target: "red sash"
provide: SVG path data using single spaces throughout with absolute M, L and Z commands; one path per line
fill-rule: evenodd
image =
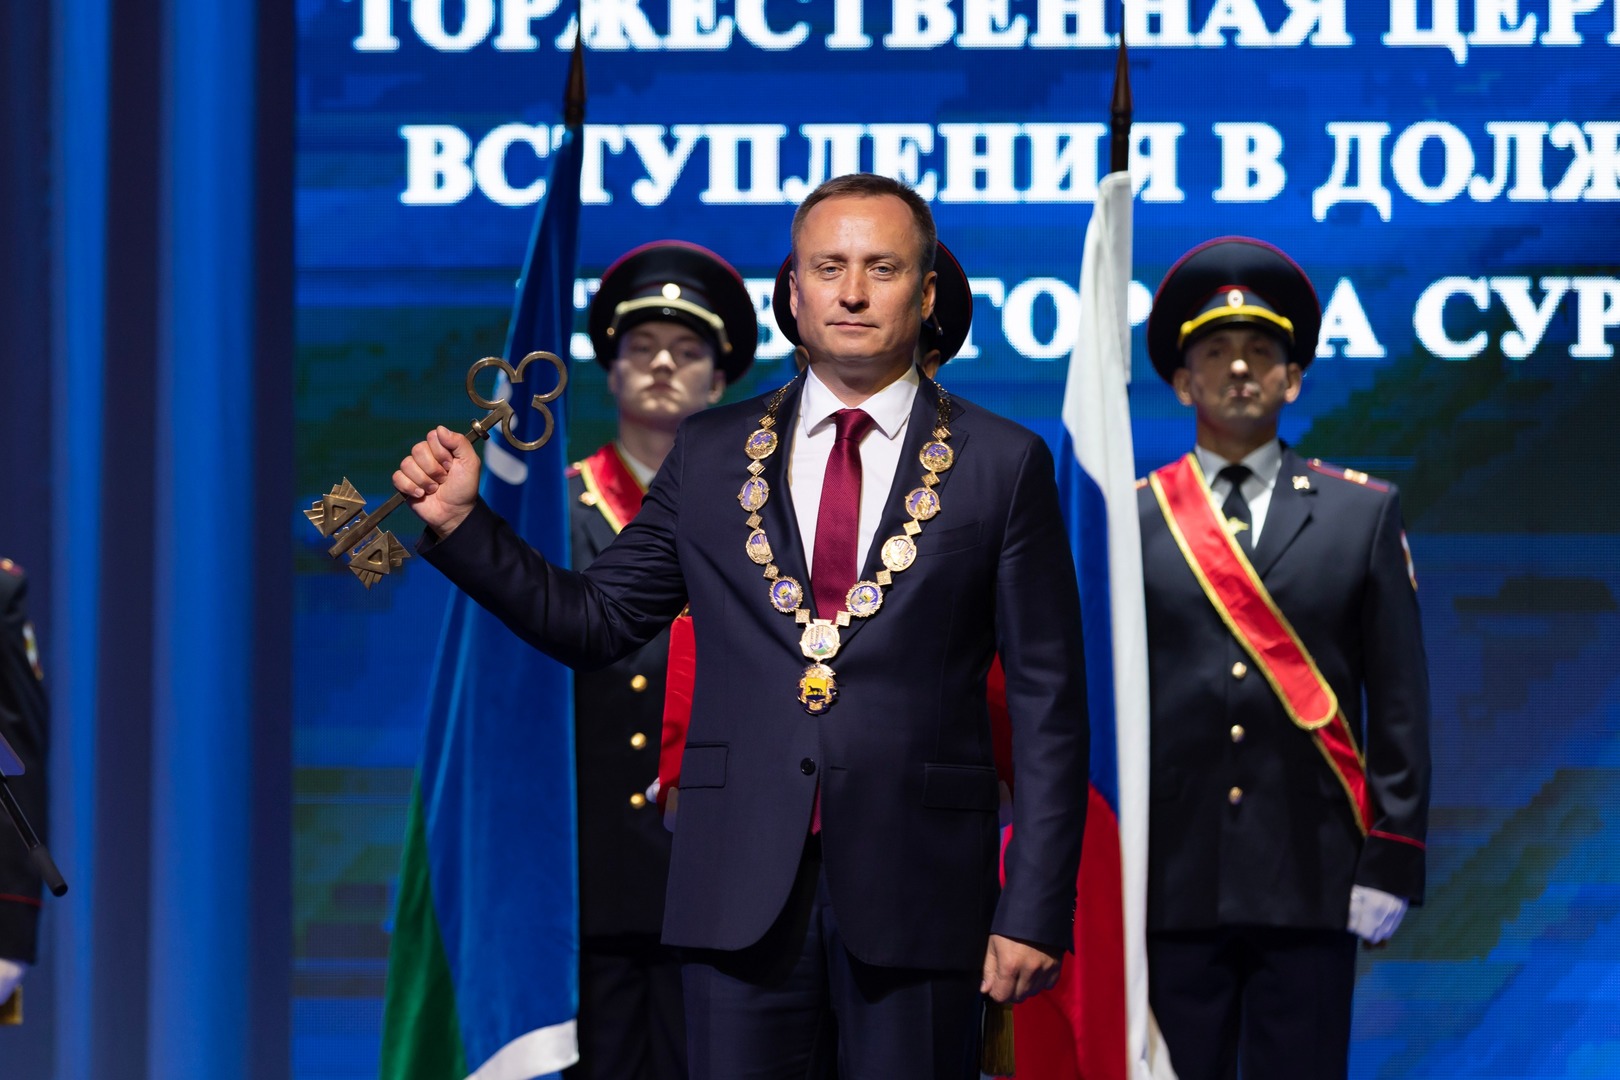
M 587 505 L 594 505 L 617 533 L 634 517 L 641 507 L 644 489 L 626 464 L 615 446 L 610 443 L 573 466 L 585 484 Z
M 671 625 L 658 778 L 659 786 L 657 801 L 660 810 L 664 810 L 670 789 L 679 787 L 682 763 L 690 721 L 695 677 L 695 641 L 692 617 L 684 611 Z
M 1363 758 L 1333 690 L 1255 572 L 1245 553 L 1226 529 L 1209 496 L 1207 481 L 1193 454 L 1153 472 L 1149 480 L 1172 535 L 1213 607 L 1275 692 L 1291 720 L 1310 735 L 1347 794 L 1359 831 L 1367 833 L 1372 814 Z

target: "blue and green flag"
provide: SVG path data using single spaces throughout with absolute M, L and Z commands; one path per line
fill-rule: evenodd
M 532 649 L 458 591 L 450 599 L 431 691 L 424 748 L 409 815 L 389 958 L 380 1071 L 381 1080 L 523 1080 L 548 1075 L 577 1060 L 578 939 L 572 679 L 569 670 Z M 511 318 L 505 357 L 513 367 L 532 349 L 552 352 L 567 360 L 573 322 L 581 166 L 582 79 L 579 93 L 553 155 L 548 187 L 535 222 Z M 566 436 L 560 407 L 556 432 L 544 447 L 520 457 L 496 436 L 486 447 L 481 497 L 552 562 L 568 564 Z M 549 389 L 556 372 L 538 360 L 523 375 L 541 386 L 517 386 L 514 401 L 521 438 L 537 438 L 542 417 L 526 406 L 533 394 Z

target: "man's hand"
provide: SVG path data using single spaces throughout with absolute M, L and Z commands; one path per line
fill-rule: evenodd
M 472 511 L 477 499 L 481 462 L 470 441 L 462 435 L 440 426 L 415 445 L 393 476 L 394 485 L 420 519 L 442 539 L 454 530 Z
M 1056 985 L 1061 969 L 1062 958 L 1037 947 L 992 933 L 988 942 L 980 991 L 999 1003 L 1015 1004 Z
M 1347 929 L 1362 939 L 1369 946 L 1376 946 L 1386 942 L 1395 932 L 1408 909 L 1408 900 L 1368 886 L 1356 885 L 1352 888 Z

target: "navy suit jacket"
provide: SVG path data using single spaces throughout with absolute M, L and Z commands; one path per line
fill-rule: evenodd
M 1361 483 L 1310 467 L 1287 448 L 1252 562 L 1263 583 L 1329 682 L 1364 753 L 1374 816 L 1365 840 L 1357 828 L 1348 798 L 1308 734 L 1290 722 L 1275 694 L 1210 604 L 1171 534 L 1150 486 L 1139 490 L 1149 640 L 1152 739 L 1148 925 L 1151 930 L 1186 930 L 1238 924 L 1345 929 L 1351 885 L 1359 883 L 1422 902 L 1430 770 L 1428 682 L 1417 600 L 1405 551 L 1398 493 L 1380 482 Z
M 551 566 L 482 505 L 448 538 L 422 547 L 427 559 L 529 642 L 574 667 L 609 664 L 659 633 L 689 601 L 694 618 L 697 670 L 666 904 L 664 939 L 671 945 L 733 950 L 758 942 L 783 909 L 800 863 L 818 782 L 822 790 L 823 868 L 845 942 L 857 959 L 882 966 L 978 970 L 990 931 L 1062 952 L 1072 940 L 1076 876 L 1086 805 L 1088 731 L 1077 589 L 1047 446 L 1030 431 L 953 397 L 949 430 L 957 462 L 940 477 L 941 512 L 921 530 L 915 564 L 893 578 L 881 611 L 848 627 L 834 659 L 840 697 L 826 713 L 810 717 L 797 700 L 801 627 L 769 605 L 766 578 L 743 550 L 749 530 L 736 496 L 747 476 L 743 444 L 766 408 L 763 397 L 689 417 L 635 519 L 583 574 Z M 986 673 L 998 649 L 1005 667 L 1018 785 L 1005 888 L 998 891 L 998 788 L 985 695 Z M 762 513 L 780 571 L 810 585 L 786 476 L 801 381 L 792 386 L 778 413 L 783 446 L 765 462 L 771 496 Z M 862 576 L 881 570 L 878 548 L 906 522 L 901 497 L 921 481 L 918 452 L 937 422 L 937 387 L 924 379 L 907 426 L 904 451 Z

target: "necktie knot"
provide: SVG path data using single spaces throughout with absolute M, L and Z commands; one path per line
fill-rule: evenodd
M 1225 466 L 1217 475 L 1217 479 L 1226 479 L 1234 489 L 1240 488 L 1252 474 L 1252 470 L 1246 466 L 1239 464 Z
M 874 426 L 875 422 L 871 415 L 860 409 L 842 409 L 833 414 L 836 430 L 836 442 L 852 441 L 859 443 Z

